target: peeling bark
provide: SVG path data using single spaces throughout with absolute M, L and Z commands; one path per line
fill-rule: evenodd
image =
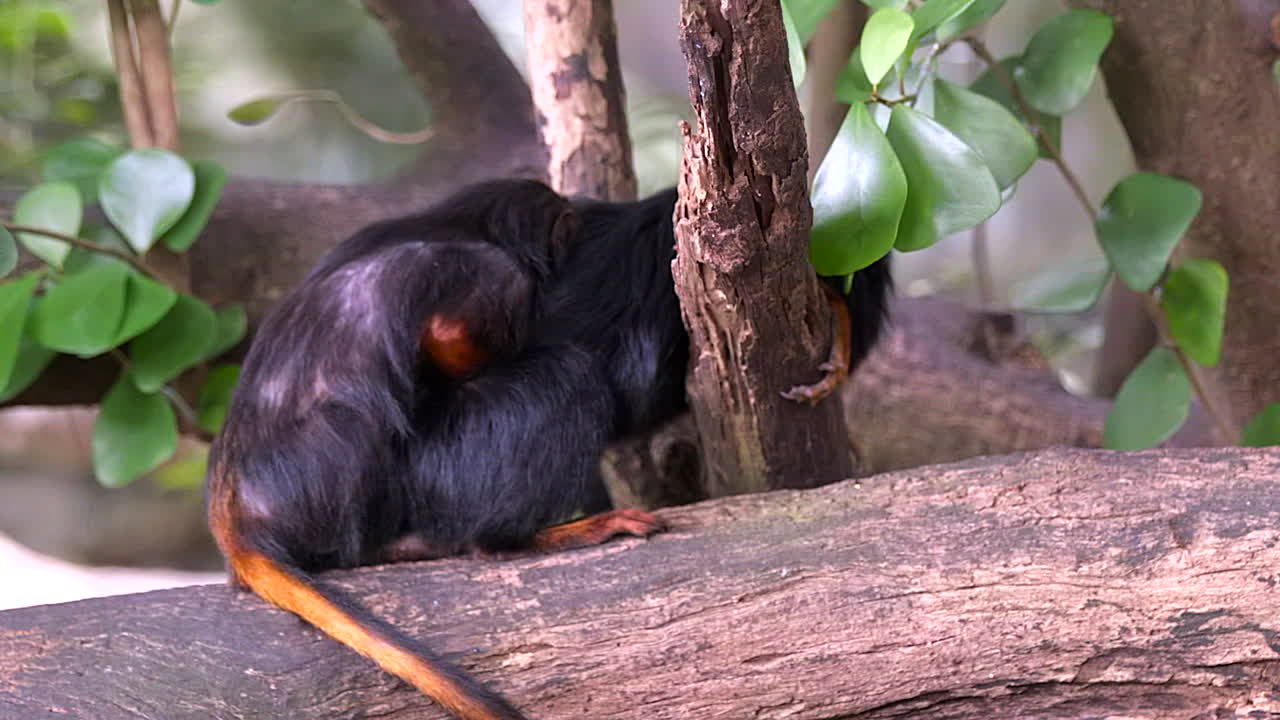
M 537 115 L 536 123 L 549 155 L 548 175 L 551 186 L 561 193 L 615 201 L 635 200 L 636 183 L 625 111 L 625 95 L 619 63 L 611 0 L 525 0 L 525 21 L 528 44 L 530 86 Z
M 815 382 L 831 342 L 829 312 L 807 258 L 807 236 L 812 220 L 807 190 L 807 160 L 803 124 L 791 78 L 780 7 L 776 2 L 686 3 L 682 3 L 681 38 L 690 73 L 690 97 L 697 124 L 696 134 L 686 125 L 677 219 L 676 287 L 691 340 L 690 399 L 706 459 L 708 497 L 783 487 L 809 487 L 852 476 L 854 467 L 837 397 L 813 408 L 782 399 L 780 393 L 791 386 Z
M 534 717 L 686 720 L 690 718 L 992 720 L 1029 718 L 1183 720 L 1280 715 L 1280 491 L 1280 452 L 1243 449 L 1130 453 L 1058 450 L 891 474 L 814 489 L 721 499 L 664 513 L 676 529 L 647 541 L 627 540 L 574 552 L 501 561 L 462 559 L 330 573 L 321 577 L 475 673 Z M 248 593 L 207 586 L 0 612 L 0 717 L 166 718 L 445 718 L 440 709 L 365 660 Z

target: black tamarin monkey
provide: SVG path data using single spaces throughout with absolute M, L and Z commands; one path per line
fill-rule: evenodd
M 688 343 L 672 281 L 674 189 L 637 203 L 569 202 L 537 182 L 501 181 L 470 187 L 425 213 L 373 225 L 336 247 L 265 320 L 248 355 L 227 422 L 211 453 L 208 498 L 211 529 L 229 562 L 232 579 L 370 658 L 466 720 L 522 720 L 523 716 L 501 698 L 339 594 L 314 583 L 309 573 L 328 569 L 479 551 L 554 550 L 598 543 L 618 534 L 648 535 L 664 527 L 656 516 L 637 510 L 612 510 L 596 467 L 607 441 L 650 428 L 683 410 Z M 852 291 L 854 332 L 832 357 L 851 368 L 872 345 L 882 324 L 889 280 L 883 261 L 860 273 Z M 802 399 L 830 391 L 815 386 L 798 389 Z M 598 514 L 556 526 L 581 511 Z

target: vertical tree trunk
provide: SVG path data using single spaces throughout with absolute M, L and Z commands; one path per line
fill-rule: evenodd
M 1280 0 L 1071 0 L 1071 5 L 1105 11 L 1116 20 L 1116 34 L 1102 64 L 1111 97 L 1142 168 L 1188 179 L 1204 193 L 1204 208 L 1187 237 L 1185 256 L 1215 258 L 1229 270 L 1231 280 L 1222 363 L 1208 373 L 1212 384 L 1224 389 L 1217 405 L 1230 408 L 1235 425 L 1242 425 L 1267 403 L 1280 401 L 1280 315 L 1276 303 L 1280 287 L 1280 198 L 1274 186 L 1280 166 L 1280 136 L 1275 132 L 1280 116 L 1280 98 L 1271 69 L 1279 54 L 1272 35 L 1273 21 L 1280 12 Z
M 636 199 L 636 184 L 625 112 L 625 96 L 617 52 L 612 0 L 524 0 L 530 82 L 540 134 L 549 151 L 549 177 L 552 187 L 565 194 L 620 201 Z
M 789 386 L 816 381 L 830 342 L 829 313 L 807 260 L 807 235 L 812 219 L 807 190 L 807 157 L 803 124 L 791 77 L 779 0 L 682 0 L 681 37 L 690 72 L 690 96 L 698 126 L 696 134 L 684 125 L 685 147 L 676 217 L 678 245 L 675 279 L 692 345 L 691 402 L 708 466 L 706 477 L 710 496 L 787 487 L 809 487 L 851 476 L 854 469 L 838 398 L 833 397 L 813 408 L 788 401 L 779 396 Z

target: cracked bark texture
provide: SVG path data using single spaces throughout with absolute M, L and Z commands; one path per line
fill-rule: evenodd
M 669 720 L 694 718 L 975 720 L 1118 717 L 1159 720 L 1276 716 L 1280 711 L 1280 453 L 1252 448 L 1135 453 L 1069 450 L 985 459 L 834 484 L 818 489 L 726 498 L 664 512 L 675 530 L 647 541 L 627 540 L 574 552 L 497 561 L 458 559 L 322 575 L 396 625 L 465 666 L 536 718 L 600 717 Z M 445 718 L 428 700 L 302 623 L 246 593 L 208 586 L 0 612 L 0 717 L 167 718 Z
M 779 3 L 759 0 L 713 3 L 685 0 L 681 6 L 681 41 L 689 67 L 690 97 L 697 124 L 696 132 L 683 125 L 684 151 L 676 216 L 677 254 L 674 279 L 691 340 L 690 402 L 706 460 L 706 494 L 711 497 L 785 487 L 809 487 L 853 476 L 854 467 L 837 395 L 813 408 L 782 399 L 779 394 L 792 386 L 817 381 L 830 344 L 830 315 L 807 258 L 807 236 L 812 220 L 807 191 L 807 158 L 803 122 L 792 83 Z
M 618 56 L 611 0 L 524 0 L 530 83 L 538 129 L 549 154 L 548 175 L 550 184 L 561 193 L 615 201 L 634 200 L 637 192 L 625 111 L 625 96 Z
M 1280 104 L 1271 67 L 1280 54 L 1272 34 L 1272 20 L 1280 15 L 1280 0 L 1071 0 L 1070 5 L 1105 11 L 1116 20 L 1116 34 L 1101 63 L 1112 102 L 1130 138 L 1139 167 L 1192 181 L 1204 194 L 1203 210 L 1183 242 L 1184 256 L 1215 258 L 1227 268 L 1231 279 L 1222 364 L 1206 372 L 1237 426 L 1242 426 L 1268 403 L 1280 401 L 1280 331 L 1275 299 L 1280 295 L 1280 199 L 1274 188 L 1280 161 L 1280 138 L 1275 131 Z

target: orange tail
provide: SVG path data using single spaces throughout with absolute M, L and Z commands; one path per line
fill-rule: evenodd
M 309 583 L 303 575 L 259 552 L 236 548 L 227 554 L 231 568 L 237 578 L 266 600 L 299 616 L 333 638 L 372 660 L 385 670 L 403 679 L 463 720 L 525 720 L 524 716 L 498 695 L 484 688 L 463 673 L 415 648 L 409 643 L 377 628 L 353 614 L 356 610 L 343 607 L 343 603 Z

